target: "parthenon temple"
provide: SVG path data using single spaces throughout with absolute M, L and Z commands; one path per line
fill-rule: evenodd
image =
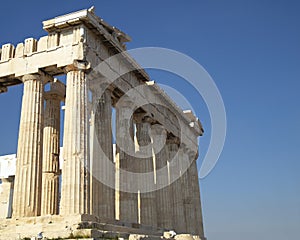
M 117 28 L 113 27 L 97 16 L 92 8 L 57 17 L 43 22 L 43 27 L 47 34 L 39 39 L 29 38 L 15 46 L 11 44 L 4 44 L 0 51 L 0 93 L 5 94 L 14 85 L 23 84 L 23 93 L 21 109 L 17 151 L 16 155 L 0 157 L 0 239 L 90 239 L 186 239 L 205 240 L 196 161 L 198 157 L 198 139 L 203 133 L 201 123 L 191 110 L 182 111 L 172 100 L 150 77 L 126 50 L 126 42 L 131 40 L 129 36 Z

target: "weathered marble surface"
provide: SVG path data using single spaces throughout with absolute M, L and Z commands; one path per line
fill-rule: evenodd
M 203 223 L 196 160 L 198 152 L 198 137 L 204 133 L 200 122 L 191 111 L 183 111 L 170 99 L 127 52 L 125 42 L 129 41 L 130 37 L 118 29 L 111 26 L 95 15 L 93 9 L 76 12 L 42 22 L 48 34 L 39 39 L 29 38 L 15 46 L 8 44 L 1 46 L 0 61 L 0 93 L 6 92 L 11 85 L 24 84 L 16 166 L 14 171 L 14 159 L 0 161 L 0 175 L 2 182 L 3 197 L 5 204 L 1 216 L 10 217 L 11 213 L 14 218 L 0 221 L 0 239 L 14 239 L 19 236 L 32 238 L 32 231 L 41 231 L 49 237 L 67 237 L 78 234 L 96 238 L 121 235 L 128 239 L 156 239 L 164 237 L 171 239 L 204 239 Z M 60 124 L 64 127 L 62 165 L 59 160 L 60 150 Z M 60 101 L 65 101 L 64 123 L 60 121 Z M 66 75 L 66 86 L 53 78 L 58 75 Z M 140 181 L 122 171 L 144 174 Z M 116 126 L 116 147 L 114 152 L 112 130 L 112 125 Z M 104 175 L 109 184 L 99 181 Z M 179 234 L 175 235 L 165 233 L 173 230 Z M 125 117 L 132 111 L 129 121 Z M 50 92 L 44 89 L 50 84 Z M 103 165 L 104 158 L 109 164 Z M 154 186 L 154 190 L 144 191 Z M 116 116 L 112 118 L 113 108 Z M 159 136 L 164 135 L 164 142 Z M 132 94 L 126 95 L 132 89 Z M 59 179 L 61 173 L 62 183 Z

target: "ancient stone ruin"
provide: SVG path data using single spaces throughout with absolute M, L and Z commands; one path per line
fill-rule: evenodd
M 42 26 L 49 34 L 37 40 L 30 38 L 14 46 L 10 44 L 3 45 L 0 54 L 0 92 L 5 93 L 12 85 L 24 84 L 20 122 L 17 154 L 0 158 L 0 177 L 2 181 L 0 195 L 0 239 L 20 239 L 36 237 L 49 239 L 68 238 L 107 239 L 204 239 L 203 224 L 196 162 L 198 155 L 198 138 L 203 132 L 200 122 L 191 111 L 182 111 L 158 86 L 126 51 L 126 42 L 130 41 L 130 37 L 118 29 L 111 26 L 95 15 L 93 9 L 76 12 L 45 21 Z M 63 149 L 60 153 L 60 130 L 63 126 Z M 66 75 L 66 83 L 58 78 Z M 61 121 L 61 111 L 64 111 L 64 121 Z

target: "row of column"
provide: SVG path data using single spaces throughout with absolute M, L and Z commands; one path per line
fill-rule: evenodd
M 116 142 L 126 148 L 122 150 L 117 144 L 115 165 L 119 168 L 130 172 L 159 173 L 144 179 L 145 188 L 152 181 L 158 185 L 168 182 L 167 186 L 155 191 L 135 193 L 119 191 L 115 192 L 114 185 L 118 191 L 123 183 L 135 184 L 135 179 L 125 179 L 125 175 L 119 174 L 107 175 L 108 181 L 113 182 L 113 187 L 103 184 L 98 177 L 103 171 L 109 171 L 109 165 L 103 165 L 103 161 L 96 161 L 90 162 L 90 150 L 95 141 L 100 144 L 103 151 L 98 155 L 98 159 L 107 158 L 113 163 L 113 152 L 111 119 L 112 113 L 111 93 L 108 89 L 99 97 L 94 114 L 94 126 L 91 131 L 90 122 L 91 116 L 88 109 L 89 101 L 87 76 L 83 68 L 67 67 L 67 89 L 65 103 L 65 110 L 63 167 L 61 191 L 61 198 L 59 202 L 59 174 L 60 104 L 64 96 L 57 92 L 44 93 L 44 83 L 41 75 L 28 75 L 23 77 L 24 86 L 17 158 L 17 166 L 13 205 L 13 217 L 25 217 L 59 213 L 63 215 L 78 214 L 91 214 L 112 220 L 116 218 L 126 222 L 137 223 L 170 229 L 183 233 L 192 233 L 202 236 L 203 232 L 200 196 L 195 155 L 180 147 L 178 138 L 169 136 L 163 126 L 157 124 L 153 127 L 153 120 L 147 116 L 137 118 L 135 134 L 131 121 L 125 121 L 124 114 L 128 113 L 131 104 L 125 104 L 116 108 Z M 127 143 L 134 140 L 134 134 L 140 148 L 147 157 L 141 160 L 127 154 L 135 151 L 133 144 Z M 187 171 L 181 172 L 185 163 L 190 165 Z M 90 142 L 90 134 L 94 134 L 93 142 Z M 131 139 L 124 132 L 129 131 Z M 152 148 L 142 148 L 153 144 Z M 167 139 L 166 145 L 162 140 Z M 158 152 L 160 146 L 164 147 Z M 44 98 L 46 101 L 44 109 Z
M 130 130 L 131 135 L 131 139 L 127 139 L 128 134 L 124 133 L 124 129 L 132 129 L 134 118 L 136 125 L 136 138 L 138 145 L 137 151 L 142 158 L 138 160 L 127 154 L 133 151 L 131 143 L 126 145 L 128 148 L 123 152 L 117 146 L 118 158 L 121 168 L 131 172 L 144 173 L 143 185 L 143 189 L 148 189 L 153 182 L 158 186 L 165 185 L 157 190 L 144 193 L 126 192 L 120 191 L 119 205 L 120 213 L 117 218 L 128 222 L 139 223 L 167 229 L 173 229 L 179 233 L 191 233 L 196 235 L 203 236 L 203 230 L 202 215 L 200 201 L 200 194 L 196 161 L 197 157 L 195 153 L 181 145 L 179 139 L 167 133 L 164 126 L 158 124 L 152 119 L 146 115 L 141 113 L 133 114 L 131 121 L 128 121 L 128 112 L 132 111 L 133 102 L 123 100 L 123 104 L 119 105 L 117 109 L 117 143 L 123 146 L 123 142 L 133 141 L 134 137 L 134 132 Z M 134 185 L 134 179 L 124 179 L 129 176 L 125 172 L 124 177 L 120 175 L 120 182 Z M 146 173 L 153 173 L 152 179 Z M 146 147 L 152 144 L 152 149 Z
M 60 130 L 60 102 L 63 101 L 65 93 L 62 84 L 55 80 L 51 84 L 50 91 L 44 94 L 44 80 L 43 75 L 36 74 L 34 75 L 27 75 L 22 78 L 24 85 L 24 91 L 22 101 L 22 107 L 19 131 L 15 184 L 13 202 L 13 217 L 24 217 L 51 214 L 58 214 L 59 192 L 59 178 L 60 172 L 59 168 Z M 44 99 L 45 101 L 45 110 L 44 107 Z

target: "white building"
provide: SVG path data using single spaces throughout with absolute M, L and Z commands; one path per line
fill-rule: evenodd
M 0 188 L 0 218 L 10 218 L 12 213 L 13 188 L 14 179 L 16 168 L 16 154 L 12 154 L 10 155 L 0 156 L 0 177 L 1 181 Z

